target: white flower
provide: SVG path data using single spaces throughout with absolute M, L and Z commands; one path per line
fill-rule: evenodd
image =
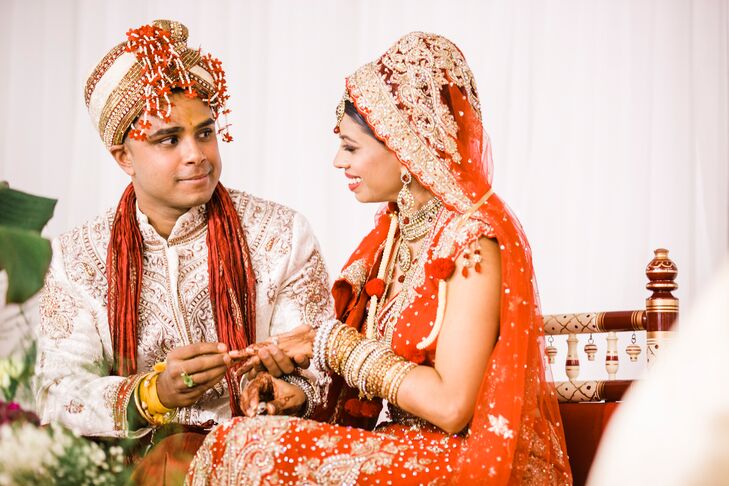
M 514 438 L 513 432 L 508 426 L 509 423 L 507 419 L 501 415 L 496 416 L 489 414 L 488 417 L 490 425 L 488 431 L 493 433 L 506 439 Z
M 101 446 L 84 438 L 57 424 L 52 424 L 42 429 L 30 423 L 17 423 L 13 425 L 8 424 L 0 427 L 0 486 L 17 483 L 16 478 L 22 478 L 24 483 L 48 484 L 53 483 L 88 485 L 95 484 L 114 484 L 117 474 L 123 472 L 123 452 L 120 447 L 111 448 L 108 455 Z

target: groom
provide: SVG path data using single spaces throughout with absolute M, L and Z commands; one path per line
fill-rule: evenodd
M 43 422 L 58 421 L 86 436 L 138 438 L 154 443 L 174 424 L 188 433 L 182 442 L 189 459 L 182 458 L 182 472 L 205 435 L 199 434 L 209 425 L 241 413 L 238 404 L 237 350 L 303 323 L 315 325 L 332 317 L 328 277 L 316 241 L 306 220 L 290 208 L 221 186 L 218 135 L 226 142 L 232 141 L 226 121 L 228 92 L 220 61 L 187 47 L 187 28 L 178 22 L 162 20 L 128 31 L 126 40 L 109 51 L 92 72 L 85 86 L 85 101 L 106 148 L 131 180 L 116 208 L 60 236 L 53 243 L 53 259 L 42 295 L 36 394 L 38 410 Z M 300 375 L 286 383 L 295 398 L 286 412 L 297 415 L 311 410 L 321 393 L 318 380 L 306 372 L 296 371 Z M 269 358 L 269 368 L 281 374 L 295 371 L 293 363 L 277 351 Z

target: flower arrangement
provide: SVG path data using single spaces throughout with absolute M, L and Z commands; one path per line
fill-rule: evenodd
M 0 485 L 45 484 L 68 485 L 104 485 L 123 484 L 126 479 L 122 447 L 114 446 L 107 449 L 96 443 L 84 438 L 57 424 L 40 427 L 38 418 L 34 413 L 23 410 L 17 403 L 0 402 Z
M 19 389 L 29 389 L 28 385 L 33 373 L 36 354 L 35 342 L 31 342 L 21 355 L 23 356 L 11 356 L 0 359 L 0 393 L 5 401 L 12 401 L 15 397 Z
M 13 401 L 22 392 L 29 392 L 36 356 L 36 348 L 29 321 L 20 306 L 20 317 L 25 326 L 19 347 L 9 356 L 0 358 L 0 395 L 4 400 L 0 400 L 0 486 L 33 484 L 80 485 L 107 485 L 126 484 L 130 470 L 124 466 L 124 452 L 120 446 L 108 446 L 82 437 L 59 424 L 41 425 L 37 415 Z M 6 183 L 0 181 L 0 271 L 6 271 L 8 276 L 7 303 L 23 304 L 40 289 L 51 258 L 51 245 L 40 233 L 53 212 L 55 200 L 34 196 L 10 189 Z

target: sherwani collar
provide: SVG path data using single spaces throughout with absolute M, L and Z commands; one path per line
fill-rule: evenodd
M 167 240 L 161 236 L 150 223 L 148 218 L 136 204 L 136 215 L 145 246 L 174 245 L 187 240 L 195 235 L 207 224 L 206 205 L 204 204 L 197 206 L 191 208 L 177 219 Z

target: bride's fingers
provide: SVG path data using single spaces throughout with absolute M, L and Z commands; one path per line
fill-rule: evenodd
M 258 355 L 254 355 L 246 360 L 237 368 L 239 373 L 243 374 L 248 373 L 252 370 L 262 369 L 262 365 L 260 359 Z
M 268 402 L 266 405 L 266 411 L 268 415 L 278 415 L 280 414 L 280 410 L 279 410 L 277 405 L 276 405 L 272 402 Z
M 246 348 L 244 349 L 232 350 L 228 352 L 228 354 L 234 363 L 244 361 L 256 355 L 256 351 L 252 349 Z
M 298 367 L 306 369 L 310 366 L 310 361 L 308 357 L 304 354 L 298 354 L 294 356 L 294 361 Z
M 259 380 L 249 382 L 241 396 L 240 403 L 241 410 L 249 417 L 255 416 L 257 413 L 258 406 L 261 400 L 261 396 L 264 391 L 265 384 Z
M 278 377 L 286 373 L 279 367 L 279 365 L 277 361 L 269 350 L 270 349 L 264 349 L 259 352 L 259 356 L 268 373 L 275 377 Z M 293 372 L 293 366 L 291 366 L 292 370 Z M 280 355 L 283 356 L 283 354 Z

